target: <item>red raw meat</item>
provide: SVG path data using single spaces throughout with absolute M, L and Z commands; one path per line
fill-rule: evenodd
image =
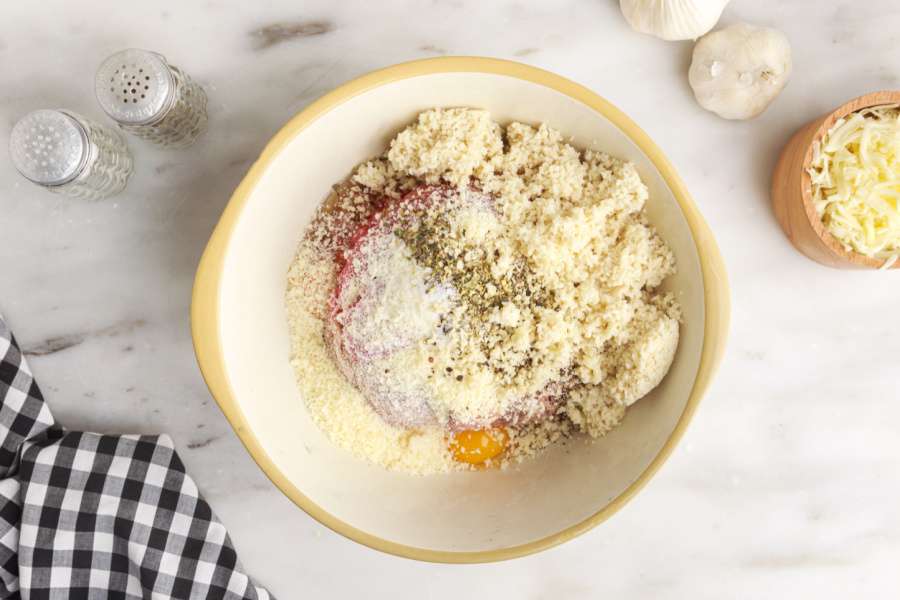
M 373 362 L 409 347 L 418 339 L 357 339 L 345 325 L 352 319 L 364 319 L 367 311 L 384 291 L 384 286 L 369 274 L 372 249 L 384 247 L 398 225 L 413 225 L 431 204 L 454 198 L 458 193 L 455 189 L 442 186 L 420 186 L 390 204 L 359 227 L 349 240 L 345 249 L 339 253 L 339 269 L 334 289 L 330 298 L 326 323 L 326 339 L 343 374 L 366 398 L 378 414 L 387 422 L 395 425 L 414 428 L 434 424 L 435 418 L 422 392 L 404 391 L 392 373 L 374 367 Z
M 395 375 L 373 363 L 410 347 L 420 340 L 399 337 L 388 339 L 358 339 L 347 325 L 354 319 L 365 319 L 384 292 L 384 284 L 376 279 L 370 271 L 373 249 L 385 248 L 397 226 L 413 226 L 428 208 L 437 202 L 446 202 L 459 198 L 455 187 L 422 185 L 387 205 L 358 228 L 337 257 L 339 269 L 335 286 L 329 301 L 325 332 L 326 340 L 342 373 L 363 395 L 378 414 L 390 424 L 407 428 L 416 428 L 435 424 L 435 417 L 428 403 L 428 391 L 403 389 Z M 571 388 L 569 377 L 549 384 L 541 391 L 523 398 L 507 411 L 485 423 L 465 423 L 451 415 L 448 427 L 454 430 L 516 425 L 553 415 Z

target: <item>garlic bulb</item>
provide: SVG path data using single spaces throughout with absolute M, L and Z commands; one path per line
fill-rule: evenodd
M 695 46 L 689 73 L 689 81 L 698 102 L 702 107 L 727 119 L 748 119 L 760 114 L 779 93 L 788 81 L 792 70 L 791 51 L 787 38 L 777 30 L 745 24 L 736 24 L 709 34 L 700 39 Z
M 711 30 L 718 21 L 723 10 L 729 0 L 620 0 L 620 8 L 625 18 L 633 29 L 639 32 L 650 34 L 665 40 L 679 40 L 696 39 Z

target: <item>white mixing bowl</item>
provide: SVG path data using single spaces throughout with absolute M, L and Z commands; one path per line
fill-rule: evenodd
M 196 356 L 209 388 L 249 452 L 274 483 L 302 509 L 332 529 L 373 548 L 416 559 L 452 562 L 485 562 L 528 554 L 568 540 L 607 518 L 634 496 L 664 462 L 682 435 L 722 356 L 727 330 L 729 303 L 725 269 L 712 235 L 671 165 L 652 141 L 620 111 L 588 89 L 546 71 L 517 63 L 483 58 L 437 58 L 389 67 L 345 84 L 296 115 L 274 137 L 235 192 L 211 238 L 197 272 L 192 307 L 192 327 Z M 578 441 L 556 448 L 516 469 L 417 477 L 387 471 L 359 460 L 329 442 L 309 417 L 289 363 L 289 337 L 283 302 L 287 271 L 301 234 L 319 203 L 360 161 L 382 153 L 391 138 L 423 109 L 454 106 L 484 107 L 500 122 L 548 123 L 583 148 L 596 148 L 633 161 L 650 191 L 648 217 L 677 255 L 678 271 L 666 284 L 678 294 L 684 313 L 680 344 L 673 367 L 660 386 L 630 409 L 622 425 L 594 444 Z

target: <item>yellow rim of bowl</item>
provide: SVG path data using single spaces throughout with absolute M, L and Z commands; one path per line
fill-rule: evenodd
M 194 349 L 200 369 L 210 391 L 251 456 L 274 484 L 305 512 L 333 531 L 374 549 L 400 556 L 425 561 L 451 563 L 475 563 L 499 561 L 524 556 L 556 546 L 585 532 L 613 515 L 644 487 L 670 455 L 685 431 L 724 353 L 729 317 L 729 292 L 725 267 L 712 233 L 691 199 L 682 181 L 661 151 L 640 128 L 618 109 L 589 89 L 548 71 L 516 62 L 482 57 L 439 57 L 400 64 L 376 71 L 346 83 L 314 102 L 290 120 L 270 141 L 233 194 L 213 232 L 199 264 L 193 288 L 191 322 Z M 463 552 L 430 550 L 397 543 L 369 534 L 337 518 L 309 499 L 278 469 L 251 430 L 235 399 L 225 372 L 219 329 L 219 291 L 224 256 L 230 237 L 250 194 L 277 154 L 300 132 L 329 110 L 358 95 L 384 84 L 413 77 L 447 72 L 478 72 L 518 78 L 551 88 L 591 107 L 618 127 L 646 154 L 661 174 L 677 200 L 692 232 L 699 256 L 704 284 L 705 332 L 699 368 L 688 402 L 672 433 L 655 458 L 630 486 L 593 516 L 554 534 L 525 544 L 485 551 Z

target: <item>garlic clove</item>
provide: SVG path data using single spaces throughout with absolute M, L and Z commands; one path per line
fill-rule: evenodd
M 777 30 L 745 24 L 736 24 L 708 34 L 699 40 L 695 46 L 689 73 L 689 81 L 698 102 L 702 107 L 727 119 L 749 119 L 761 113 L 781 91 L 789 79 L 792 69 L 790 44 L 785 36 Z
M 620 0 L 620 8 L 626 20 L 635 31 L 652 35 L 665 40 L 679 40 L 696 39 L 711 30 L 716 24 L 729 0 Z

